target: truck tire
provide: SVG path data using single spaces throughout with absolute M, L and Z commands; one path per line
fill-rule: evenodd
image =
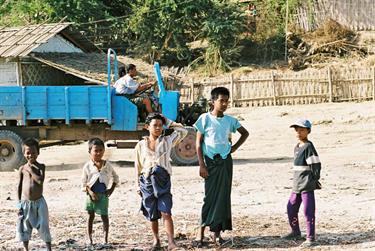
M 196 133 L 194 128 L 192 127 L 185 127 L 188 131 L 188 135 L 177 145 L 171 150 L 171 155 L 172 163 L 176 165 L 184 166 L 189 165 L 197 165 L 198 163 L 198 157 L 196 153 Z
M 12 171 L 19 168 L 23 164 L 26 162 L 23 155 L 22 146 L 22 140 L 20 136 L 13 132 L 8 130 L 0 130 L 0 171 Z

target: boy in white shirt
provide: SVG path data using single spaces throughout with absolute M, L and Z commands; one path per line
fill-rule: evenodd
M 109 201 L 108 197 L 112 194 L 115 188 L 119 183 L 119 177 L 110 163 L 102 159 L 105 149 L 104 142 L 98 138 L 93 138 L 88 141 L 89 148 L 90 160 L 84 165 L 82 175 L 82 190 L 87 193 L 86 208 L 89 215 L 88 224 L 88 233 L 91 246 L 93 243 L 92 237 L 93 227 L 93 222 L 95 217 L 95 213 L 101 216 L 103 223 L 104 234 L 104 241 L 106 245 L 108 242 L 109 223 L 108 214 L 108 207 Z M 112 186 L 108 189 L 111 179 L 112 181 Z
M 146 119 L 146 128 L 149 132 L 149 136 L 138 142 L 135 148 L 136 157 L 135 164 L 138 192 L 142 198 L 142 202 L 141 209 L 144 215 L 151 223 L 151 227 L 153 234 L 153 250 L 160 249 L 160 244 L 158 222 L 159 218 L 163 218 L 168 238 L 168 251 L 176 248 L 174 237 L 174 229 L 171 209 L 173 204 L 171 190 L 171 182 L 170 177 L 172 173 L 172 168 L 170 162 L 170 157 L 171 149 L 182 141 L 184 137 L 188 134 L 188 131 L 180 124 L 167 119 L 162 115 L 158 113 L 150 113 Z M 174 130 L 172 134 L 168 136 L 163 136 L 163 125 Z

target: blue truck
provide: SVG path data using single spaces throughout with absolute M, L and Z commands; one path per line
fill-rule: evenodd
M 8 171 L 17 168 L 23 163 L 22 142 L 25 138 L 31 137 L 41 140 L 75 141 L 82 140 L 87 140 L 93 137 L 98 137 L 106 141 L 114 139 L 116 143 L 111 145 L 121 148 L 132 148 L 146 133 L 143 129 L 144 124 L 138 122 L 138 108 L 125 97 L 116 95 L 114 89 L 111 85 L 111 58 L 114 58 L 113 72 L 116 80 L 117 72 L 117 60 L 116 53 L 109 48 L 107 56 L 108 66 L 108 86 L 0 86 L 0 171 Z M 179 119 L 179 92 L 166 90 L 161 76 L 159 64 L 155 63 L 154 68 L 159 90 L 159 102 L 163 115 L 172 120 Z M 188 165 L 197 163 L 197 156 L 195 150 L 195 131 L 188 126 L 189 134 L 172 152 L 172 161 L 180 165 Z

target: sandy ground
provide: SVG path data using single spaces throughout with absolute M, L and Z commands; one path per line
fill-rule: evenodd
M 230 109 L 228 113 L 240 118 L 242 123 L 250 132 L 250 136 L 246 143 L 234 154 L 234 172 L 232 196 L 232 207 L 234 223 L 234 230 L 223 234 L 229 241 L 221 249 L 272 250 L 298 250 L 300 242 L 281 240 L 279 236 L 289 231 L 286 212 L 286 205 L 291 189 L 293 147 L 296 143 L 295 132 L 287 127 L 298 117 L 307 117 L 314 122 L 310 140 L 314 142 L 323 165 L 321 182 L 324 188 L 316 192 L 316 228 L 318 244 L 314 250 L 375 250 L 375 102 L 363 103 L 349 103 Z M 86 226 L 86 214 L 83 209 L 85 196 L 80 190 L 80 178 L 82 165 L 88 159 L 86 142 L 78 145 L 56 146 L 42 149 L 39 161 L 48 165 L 44 194 L 50 210 L 50 225 L 53 238 L 53 248 L 61 250 L 90 250 L 85 236 Z M 115 163 L 122 182 L 110 199 L 110 240 L 113 250 L 147 250 L 151 244 L 151 234 L 148 224 L 138 210 L 140 201 L 135 192 L 132 150 L 107 149 L 106 158 Z M 192 249 L 191 242 L 196 232 L 203 195 L 203 180 L 198 177 L 198 166 L 175 167 L 172 178 L 174 201 L 173 209 L 177 242 L 183 249 Z M 3 172 L 0 187 L 0 247 L 4 250 L 15 250 L 21 246 L 15 239 L 17 176 L 15 172 Z M 98 216 L 94 226 L 94 238 L 97 243 L 102 242 L 101 222 Z M 30 246 L 36 250 L 44 250 L 44 245 L 34 233 Z M 166 248 L 166 235 L 161 224 L 161 237 Z M 300 212 L 301 229 L 305 229 L 303 212 Z M 219 249 L 210 242 L 206 249 Z M 101 245 L 96 245 L 94 249 L 101 249 Z

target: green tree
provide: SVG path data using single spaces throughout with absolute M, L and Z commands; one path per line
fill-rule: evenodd
M 207 71 L 211 73 L 216 73 L 217 71 L 228 70 L 238 56 L 238 38 L 244 29 L 243 11 L 238 8 L 238 6 L 231 1 L 221 0 L 167 0 L 163 1 L 147 0 L 137 0 L 131 5 L 134 15 L 130 16 L 128 20 L 132 39 L 132 46 L 135 52 L 148 55 L 151 61 L 162 59 L 166 54 L 171 55 L 175 55 L 176 60 L 188 59 L 193 61 L 191 49 L 188 47 L 188 43 L 198 40 L 208 41 L 208 48 L 204 49 L 202 55 L 197 58 L 194 62 L 196 64 L 203 63 L 206 67 Z
M 207 16 L 203 22 L 201 32 L 199 37 L 208 42 L 208 46 L 203 55 L 197 58 L 198 62 L 200 59 L 204 62 L 206 73 L 213 74 L 223 71 L 231 70 L 230 66 L 234 64 L 239 57 L 239 53 L 241 48 L 238 44 L 241 35 L 245 30 L 245 21 L 243 12 L 237 5 L 230 1 L 213 1 L 212 7 L 207 14 Z
M 268 0 L 266 1 L 257 1 L 258 14 L 256 20 L 256 32 L 250 36 L 246 42 L 248 44 L 246 49 L 251 52 L 246 56 L 251 59 L 247 61 L 254 63 L 264 63 L 279 59 L 284 59 L 285 32 L 287 1 L 288 1 L 288 23 L 292 23 L 297 9 L 301 1 L 299 0 Z M 310 2 L 313 0 L 308 0 L 304 2 Z
M 28 24 L 35 24 L 44 22 L 50 20 L 51 15 L 54 11 L 53 7 L 49 3 L 44 0 L 0 0 L 0 25 L 5 26 L 11 25 L 16 26 Z
M 131 45 L 137 53 L 144 54 L 148 54 L 151 61 L 158 60 L 166 53 L 173 53 L 178 59 L 187 58 L 191 56 L 187 43 L 192 41 L 197 30 L 206 14 L 206 10 L 210 7 L 210 0 L 167 0 L 163 1 L 147 0 L 137 0 L 131 5 L 134 15 L 130 16 L 128 20 L 131 39 L 133 42 Z
M 203 64 L 208 72 L 213 74 L 219 71 L 226 71 L 238 61 L 240 47 L 238 42 L 244 30 L 244 10 L 238 8 L 238 2 L 231 0 L 64 0 L 0 0 L 0 25 L 21 25 L 33 23 L 52 22 L 57 22 L 66 16 L 66 21 L 74 22 L 73 26 L 84 33 L 89 39 L 102 48 L 111 47 L 121 50 L 127 48 L 126 54 L 132 53 L 138 56 L 142 56 L 150 61 L 159 60 L 165 62 L 169 61 L 175 64 L 179 62 Z M 282 23 L 282 16 L 285 0 L 264 1 L 264 19 L 273 20 L 268 24 Z M 204 48 L 191 49 L 189 43 L 199 40 L 203 41 L 208 45 Z M 282 25 L 270 25 L 265 30 L 279 35 Z M 266 34 L 264 38 L 271 37 Z

